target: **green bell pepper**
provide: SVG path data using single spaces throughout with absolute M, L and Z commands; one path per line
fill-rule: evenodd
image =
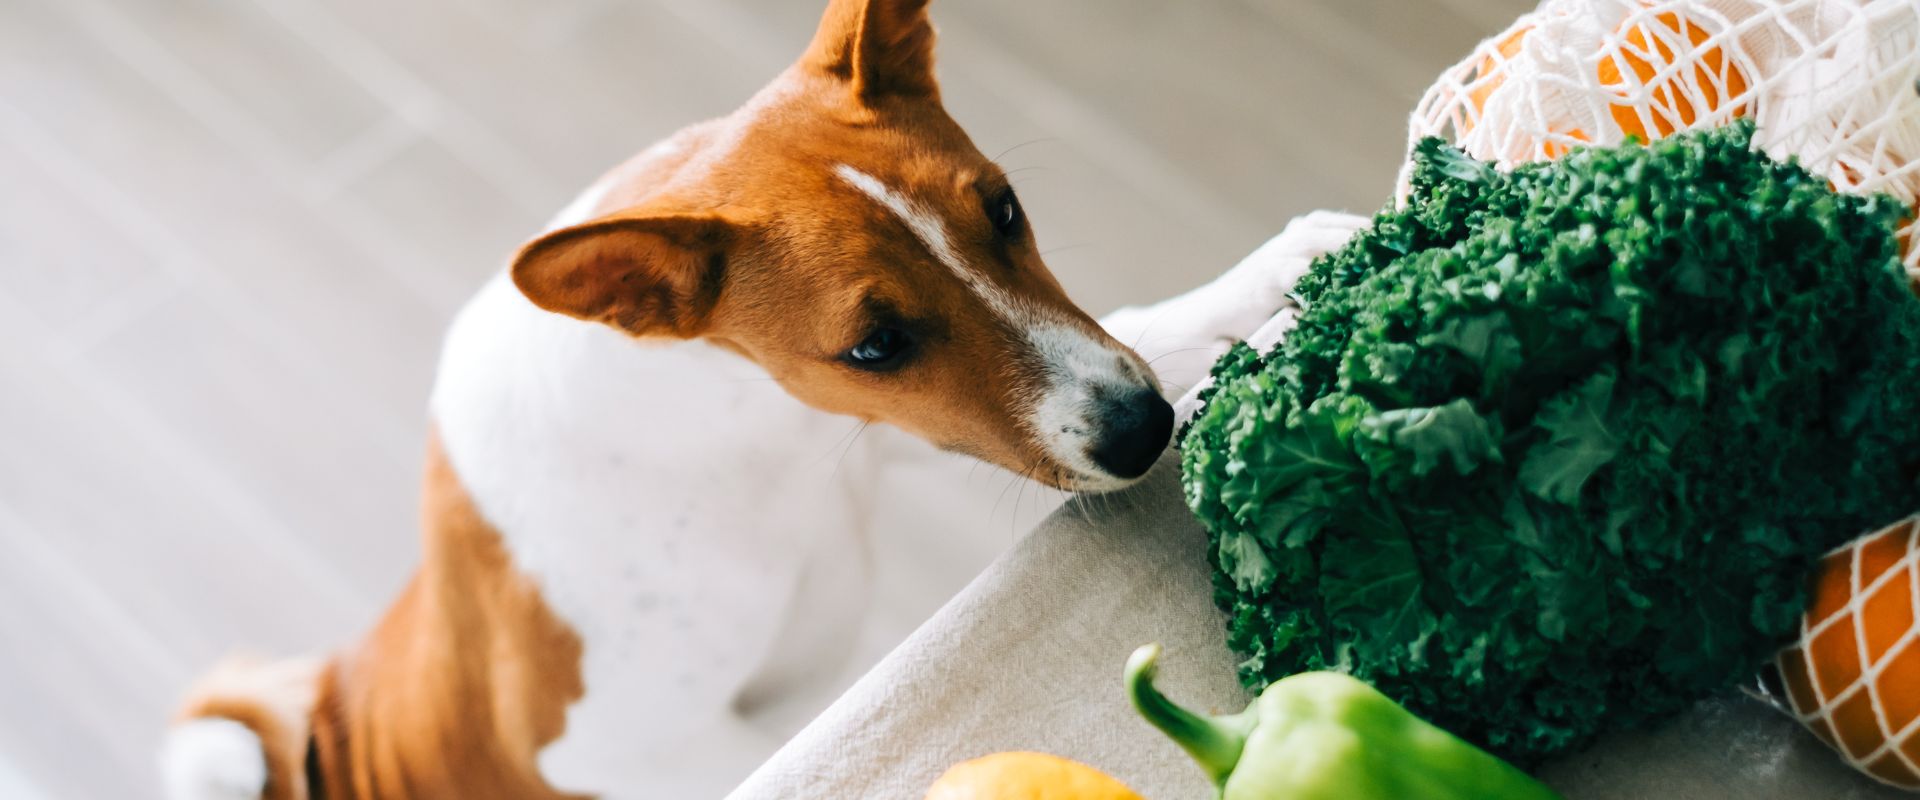
M 1221 800 L 1559 800 L 1559 795 L 1514 767 L 1423 720 L 1360 680 L 1340 673 L 1316 672 L 1295 675 L 1271 684 L 1244 712 L 1230 716 L 1205 718 L 1171 703 L 1152 686 L 1161 647 L 1156 644 L 1139 648 L 1128 661 L 1125 684 L 1136 710 L 1188 752 L 1218 787 Z

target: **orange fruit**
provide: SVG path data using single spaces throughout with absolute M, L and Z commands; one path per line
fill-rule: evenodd
M 1623 30 L 1616 31 L 1623 40 L 1617 56 L 1602 58 L 1598 66 L 1599 83 L 1619 98 L 1609 109 L 1623 133 L 1648 142 L 1692 125 L 1699 117 L 1719 110 L 1723 102 L 1741 96 L 1749 89 L 1746 74 L 1731 62 L 1719 45 L 1700 47 L 1713 35 L 1705 28 L 1674 11 L 1635 22 L 1623 23 Z M 1677 57 L 1693 59 L 1694 67 L 1664 74 Z M 1650 136 L 1636 101 L 1644 99 L 1654 128 Z M 1670 41 L 1676 33 L 1690 42 L 1685 50 L 1677 52 Z M 1693 97 L 1703 100 L 1704 108 L 1694 108 Z M 1746 113 L 1744 105 L 1733 112 L 1736 117 Z
M 1518 57 L 1524 45 L 1524 41 L 1533 29 L 1531 25 L 1522 23 L 1514 26 L 1500 36 L 1493 45 L 1493 51 L 1484 56 L 1476 66 L 1473 78 L 1468 83 L 1467 100 L 1473 110 L 1473 115 L 1461 121 L 1458 133 L 1463 136 L 1476 127 L 1491 95 L 1505 83 L 1509 74 L 1504 66 Z M 1572 148 L 1564 143 L 1543 140 L 1540 145 L 1539 158 L 1552 159 L 1564 155 Z M 1574 129 L 1564 132 L 1568 137 L 1581 142 L 1590 141 L 1583 131 Z
M 1907 763 L 1920 763 L 1920 732 L 1894 739 L 1920 716 L 1920 611 L 1915 571 L 1920 555 L 1920 523 L 1910 519 L 1859 539 L 1825 557 L 1815 568 L 1801 639 L 1777 655 L 1767 676 L 1780 690 L 1782 704 L 1850 764 L 1882 782 L 1908 789 L 1920 789 L 1920 776 Z
M 1531 30 L 1531 26 L 1520 24 L 1510 29 L 1495 43 L 1494 50 L 1498 55 L 1488 54 L 1477 65 L 1474 78 L 1469 84 L 1468 100 L 1475 113 L 1474 117 L 1465 121 L 1462 133 L 1472 128 L 1493 92 L 1503 85 L 1507 76 L 1501 65 L 1514 59 L 1520 52 L 1525 38 Z
M 1920 224 L 1916 224 L 1915 220 L 1920 218 L 1920 205 L 1916 205 L 1914 212 L 1904 222 L 1906 233 L 1899 241 L 1899 254 L 1902 262 L 1911 268 L 1914 263 L 1911 259 L 1916 246 L 1920 246 Z M 1910 282 L 1910 287 L 1916 294 L 1920 294 L 1920 277 Z
M 1542 142 L 1542 156 L 1546 159 L 1553 159 L 1567 154 L 1573 146 L 1550 140 Z M 1566 136 L 1580 142 L 1590 142 L 1589 138 L 1579 128 L 1566 132 Z

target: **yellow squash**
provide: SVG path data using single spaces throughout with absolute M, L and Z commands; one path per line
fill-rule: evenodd
M 924 800 L 1145 800 L 1121 782 L 1093 768 L 1065 758 L 1033 752 L 1013 752 L 991 755 L 962 763 L 953 767 L 930 788 Z

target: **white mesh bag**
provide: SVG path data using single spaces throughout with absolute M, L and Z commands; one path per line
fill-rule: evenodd
M 1425 136 L 1441 136 L 1476 157 L 1506 166 L 1560 155 L 1576 144 L 1621 144 L 1630 134 L 1647 141 L 1681 130 L 1717 125 L 1747 116 L 1757 121 L 1756 143 L 1776 159 L 1791 156 L 1844 192 L 1892 194 L 1910 207 L 1920 201 L 1920 0 L 1548 0 L 1440 76 L 1411 115 L 1409 149 Z M 1908 274 L 1920 280 L 1920 228 L 1910 220 L 1901 233 Z M 1406 170 L 1402 171 L 1400 194 L 1408 192 Z

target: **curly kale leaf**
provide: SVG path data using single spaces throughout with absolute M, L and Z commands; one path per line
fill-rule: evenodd
M 1578 502 L 1581 490 L 1588 479 L 1617 455 L 1620 444 L 1609 429 L 1608 413 L 1616 377 L 1610 369 L 1597 373 L 1576 390 L 1558 395 L 1544 404 L 1535 417 L 1533 424 L 1550 435 L 1529 448 L 1517 476 L 1521 485 L 1538 496 L 1562 504 L 1572 505 Z
M 1653 723 L 1742 680 L 1796 629 L 1805 567 L 1822 552 L 1856 534 L 1920 509 L 1913 471 L 1920 430 L 1920 309 L 1898 276 L 1892 231 L 1902 211 L 1892 200 L 1836 195 L 1822 179 L 1752 151 L 1750 126 L 1734 126 L 1638 146 L 1579 150 L 1559 160 L 1502 173 L 1432 139 L 1418 146 L 1408 202 L 1383 212 L 1347 246 L 1320 259 L 1295 290 L 1303 310 L 1298 328 L 1269 355 L 1238 347 L 1215 366 L 1216 385 L 1183 438 L 1186 497 L 1213 539 L 1217 596 L 1251 688 L 1304 669 L 1345 669 L 1437 723 L 1523 764 L 1579 745 L 1604 731 Z

